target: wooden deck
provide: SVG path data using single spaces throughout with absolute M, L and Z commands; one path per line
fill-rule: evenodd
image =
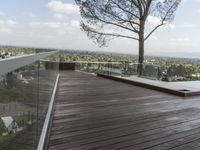
M 83 73 L 66 71 L 67 72 L 61 72 L 61 77 L 55 105 L 55 110 L 50 135 L 48 147 L 49 150 L 132 150 L 140 150 L 144 149 L 153 150 L 200 150 L 200 97 L 195 97 L 183 98 L 135 86 L 106 79 Z

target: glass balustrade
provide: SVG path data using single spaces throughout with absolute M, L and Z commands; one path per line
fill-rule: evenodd
M 89 62 L 76 62 L 76 69 L 79 70 L 90 73 L 99 73 L 111 76 L 127 77 L 138 76 L 142 78 L 146 78 L 156 80 L 160 79 L 159 78 L 159 66 L 148 64 L 129 63 L 125 62 L 93 62 L 95 63 Z
M 58 64 L 54 64 L 50 69 L 46 68 L 46 64 L 51 57 L 43 58 L 37 61 L 37 56 L 35 57 L 33 56 L 36 61 L 30 64 L 27 64 L 22 67 L 16 69 L 7 73 L 0 75 L 0 150 L 36 150 L 47 111 L 49 102 L 50 101 L 55 82 L 58 72 Z

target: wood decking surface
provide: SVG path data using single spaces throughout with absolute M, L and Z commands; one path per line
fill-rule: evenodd
M 55 103 L 55 108 L 53 120 L 50 132 L 48 147 L 49 150 L 141 150 L 145 149 L 152 150 L 200 150 L 200 97 L 194 97 L 184 98 L 135 86 L 106 79 L 83 73 L 71 71 L 61 71 L 61 77 Z

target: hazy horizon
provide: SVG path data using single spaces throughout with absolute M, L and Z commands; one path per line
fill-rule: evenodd
M 95 50 L 79 49 L 64 49 L 60 48 L 44 47 L 28 46 L 24 46 L 20 45 L 16 46 L 17 45 L 0 45 L 0 47 L 11 47 L 16 48 L 14 47 L 19 48 L 25 48 L 42 49 L 59 50 L 65 51 L 76 52 L 90 52 L 106 54 L 115 54 L 134 55 L 138 55 L 137 53 L 133 53 L 125 52 L 123 54 L 123 49 L 122 52 L 118 51 L 101 51 Z M 172 53 L 170 54 L 166 52 L 167 53 L 146 53 L 145 56 L 160 57 L 166 57 L 183 58 L 200 59 L 200 52 L 194 52 L 196 53 L 192 52 L 178 53 Z

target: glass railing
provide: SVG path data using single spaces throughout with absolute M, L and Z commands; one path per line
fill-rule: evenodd
M 49 103 L 52 93 L 58 71 L 58 64 L 53 66 L 49 70 L 45 67 L 48 62 L 50 53 L 48 54 L 25 56 L 15 59 L 14 57 L 10 60 L 1 60 L 0 65 L 1 72 L 0 79 L 0 150 L 36 150 L 40 137 L 43 126 Z M 7 66 L 3 66 L 3 64 L 7 64 Z M 16 68 L 15 69 L 11 71 L 12 68 Z M 8 63 L 4 62 L 7 61 Z M 18 68 L 16 67 L 21 66 Z
M 107 73 L 111 71 L 108 69 L 112 68 L 110 66 L 112 63 L 113 65 L 116 64 L 122 64 L 120 63 L 116 63 L 100 62 L 86 62 L 76 61 L 74 62 L 76 65 L 76 70 L 77 70 L 90 73 L 100 73 L 100 72 L 104 73 L 102 72 Z
M 148 64 L 129 63 L 125 62 L 86 62 L 76 62 L 76 69 L 79 70 L 90 73 L 99 73 L 111 76 L 115 76 L 128 77 L 137 76 L 150 79 L 157 80 L 159 79 L 159 66 Z M 141 71 L 138 70 L 140 69 Z

